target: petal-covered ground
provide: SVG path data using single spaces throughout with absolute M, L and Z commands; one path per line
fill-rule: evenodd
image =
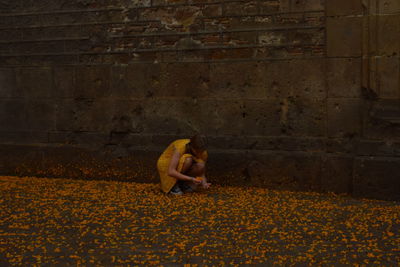
M 31 266 L 66 266 L 70 265 L 95 266 L 157 265 L 180 266 L 185 264 L 210 265 L 240 265 L 244 264 L 275 265 L 358 265 L 397 266 L 400 261 L 400 203 L 361 199 L 325 194 L 299 192 L 277 191 L 259 188 L 225 187 L 215 186 L 208 191 L 189 194 L 180 197 L 163 195 L 157 185 L 109 181 L 90 181 L 65 179 L 0 177 L 0 266 L 16 265 Z

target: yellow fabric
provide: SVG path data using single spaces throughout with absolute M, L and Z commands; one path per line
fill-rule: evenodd
M 173 154 L 176 149 L 181 155 L 177 168 L 177 172 L 181 172 L 184 163 L 187 157 L 191 157 L 196 162 L 201 162 L 206 163 L 208 156 L 207 151 L 204 151 L 201 156 L 196 156 L 189 154 L 185 154 L 186 146 L 190 141 L 190 139 L 180 139 L 171 143 L 162 154 L 158 160 L 157 164 L 157 168 L 159 173 L 161 184 L 161 190 L 166 193 L 168 193 L 176 183 L 177 179 L 168 175 L 168 170 L 171 159 Z

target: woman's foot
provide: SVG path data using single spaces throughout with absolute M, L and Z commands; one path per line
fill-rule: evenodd
M 170 191 L 169 193 L 173 195 L 183 195 L 183 193 L 181 189 L 177 183 L 176 183 Z
M 190 183 L 190 182 L 183 181 L 179 181 L 178 183 L 180 188 L 183 192 L 184 193 L 190 193 L 194 192 L 194 190 Z

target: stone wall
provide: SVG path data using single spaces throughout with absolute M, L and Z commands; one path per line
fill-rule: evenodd
M 364 197 L 400 199 L 400 58 L 400 4 L 398 0 L 246 0 L 41 0 L 29 1 L 0 1 L 0 173 L 6 174 L 29 175 L 153 182 L 158 180 L 155 168 L 157 157 L 170 141 L 201 131 L 209 137 L 210 146 L 209 177 L 215 183 L 237 185 L 247 184 L 297 190 L 330 191 Z

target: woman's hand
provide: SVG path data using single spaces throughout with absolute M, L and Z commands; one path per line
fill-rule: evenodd
M 197 185 L 201 184 L 202 182 L 202 180 L 199 180 L 195 178 L 192 178 L 192 182 Z
M 207 183 L 207 179 L 204 177 L 203 176 L 201 180 L 201 184 L 203 188 L 204 189 L 208 189 L 210 187 L 211 183 Z
M 204 189 L 209 189 L 209 188 L 211 184 L 212 183 L 203 183 L 203 185 L 202 185 Z

